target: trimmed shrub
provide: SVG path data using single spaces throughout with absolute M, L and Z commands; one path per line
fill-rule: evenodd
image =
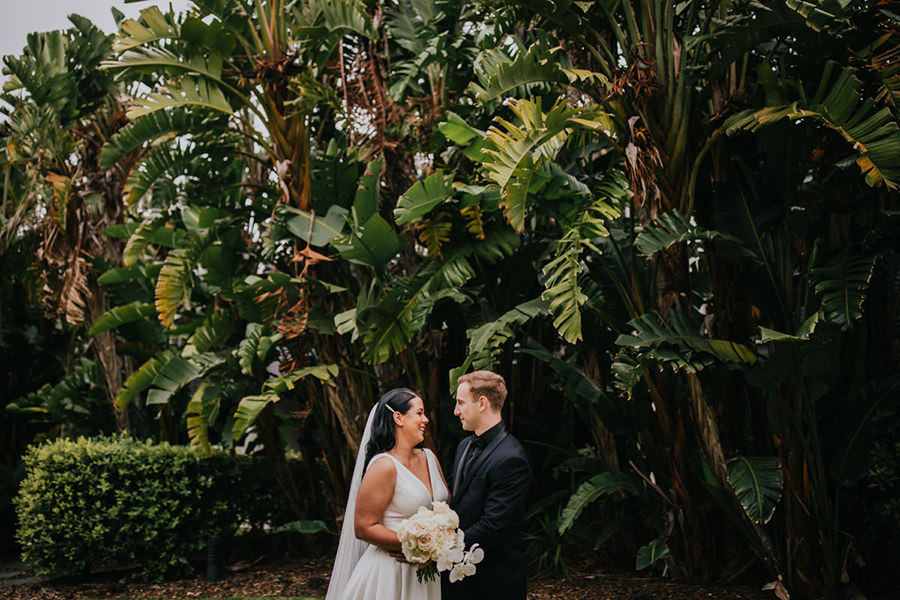
M 160 579 L 164 574 L 190 571 L 190 558 L 203 549 L 207 539 L 230 534 L 242 522 L 258 525 L 277 519 L 279 503 L 270 496 L 275 486 L 265 486 L 258 474 L 267 471 L 256 458 L 217 454 L 205 460 L 186 447 L 150 443 L 123 437 L 106 437 L 94 439 L 59 440 L 30 448 L 25 457 L 26 475 L 16 500 L 19 525 L 16 536 L 22 548 L 24 560 L 32 564 L 38 574 L 56 576 L 85 573 L 103 567 L 138 566 L 137 578 Z M 250 485 L 241 484 L 245 474 Z M 250 497 L 247 491 L 263 494 Z

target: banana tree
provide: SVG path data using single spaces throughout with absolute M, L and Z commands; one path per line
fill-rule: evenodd
M 109 75 L 97 70 L 101 62 L 111 55 L 112 39 L 83 17 L 71 15 L 72 29 L 30 34 L 23 55 L 4 57 L 6 76 L 3 99 L 9 105 L 6 138 L 3 220 L 0 235 L 3 248 L 33 231 L 40 235 L 34 251 L 43 285 L 40 294 L 46 312 L 78 330 L 104 313 L 110 305 L 97 281 L 104 261 L 116 261 L 122 249 L 121 241 L 102 235 L 103 230 L 121 223 L 125 217 L 122 195 L 124 165 L 135 159 L 135 154 L 123 155 L 120 162 L 102 166 L 98 162 L 99 149 L 125 124 L 124 109 L 120 99 L 121 88 Z M 118 354 L 113 337 L 107 334 L 96 337 L 90 346 L 102 374 L 106 396 L 110 403 L 131 367 L 128 358 Z M 126 412 L 116 412 L 117 428 L 122 432 L 130 428 Z M 76 333 L 72 338 L 67 365 L 75 364 L 72 355 L 81 339 Z M 23 177 L 9 177 L 15 171 Z
M 563 92 L 576 107 L 594 103 L 605 117 L 594 138 L 618 155 L 630 182 L 631 202 L 619 223 L 601 222 L 591 233 L 607 240 L 592 241 L 586 256 L 599 255 L 597 280 L 609 280 L 629 318 L 602 322 L 619 333 L 624 351 L 613 369 L 623 388 L 651 408 L 657 424 L 641 437 L 647 462 L 637 461 L 637 471 L 667 479 L 653 486 L 672 510 L 677 538 L 671 549 L 678 571 L 691 578 L 709 577 L 719 568 L 709 556 L 726 556 L 710 519 L 717 513 L 739 518 L 737 526 L 775 575 L 787 568 L 786 554 L 760 526 L 769 521 L 765 500 L 775 488 L 748 496 L 734 469 L 768 464 L 767 457 L 783 455 L 788 438 L 792 460 L 781 460 L 786 489 L 791 489 L 813 461 L 821 475 L 808 483 L 799 503 L 814 502 L 825 511 L 810 520 L 791 508 L 785 509 L 787 528 L 810 526 L 791 543 L 814 538 L 811 529 L 835 522 L 828 495 L 834 484 L 823 468 L 829 454 L 814 441 L 822 416 L 808 405 L 822 394 L 781 388 L 777 396 L 785 414 L 805 414 L 802 424 L 771 414 L 759 421 L 760 398 L 747 400 L 751 422 L 760 422 L 759 443 L 745 444 L 734 424 L 745 410 L 727 401 L 727 392 L 782 362 L 767 355 L 769 344 L 804 343 L 820 321 L 841 327 L 851 339 L 877 262 L 870 250 L 859 249 L 814 253 L 824 243 L 811 231 L 797 231 L 798 221 L 822 230 L 815 218 L 778 221 L 796 206 L 816 206 L 819 212 L 831 202 L 819 182 L 840 179 L 853 196 L 884 203 L 884 189 L 894 187 L 897 140 L 890 68 L 885 61 L 892 40 L 893 16 L 856 5 L 821 9 L 807 3 L 784 2 L 764 7 L 750 3 L 598 2 L 571 4 L 530 2 L 533 34 L 539 45 L 522 36 L 486 56 L 478 83 L 469 88 L 484 107 L 504 96 L 513 112 L 531 95 Z M 512 135 L 505 114 L 495 132 L 479 136 L 450 119 L 444 128 L 461 149 L 485 164 L 485 177 L 501 190 L 510 221 L 516 228 L 545 209 L 534 177 L 546 155 L 531 154 L 527 135 Z M 796 590 L 817 564 L 826 566 L 823 589 L 834 590 L 845 571 L 846 546 L 829 539 L 803 557 L 809 564 L 794 563 L 786 581 Z M 565 281 L 568 302 L 557 301 L 556 326 L 569 341 L 578 340 L 580 310 L 591 298 L 561 274 L 551 279 L 549 292 Z M 847 42 L 873 66 L 865 73 L 877 94 L 864 96 L 860 71 L 833 64 Z M 813 67 L 790 60 L 792 46 L 815 43 L 824 59 Z M 500 323 L 520 324 L 530 320 L 525 309 L 507 312 L 492 330 L 501 344 L 513 336 Z M 760 173 L 768 151 L 772 164 L 793 166 L 780 174 L 778 195 Z M 748 294 L 741 284 L 750 273 L 768 292 Z M 483 349 L 487 325 L 469 333 L 473 348 Z M 578 262 L 561 253 L 547 267 L 569 265 L 577 276 Z M 746 152 L 745 130 L 757 134 L 756 155 Z M 634 246 L 647 260 L 647 273 L 622 244 Z M 558 33 L 580 42 L 551 51 Z M 771 438 L 766 417 L 787 428 Z M 571 221 L 562 240 L 574 239 L 579 223 Z M 875 38 L 864 33 L 871 26 L 883 27 L 884 36 Z M 866 184 L 845 170 L 854 161 Z M 553 130 L 539 123 L 534 133 L 551 137 Z M 765 333 L 772 325 L 785 333 Z M 763 130 L 779 126 L 777 135 Z
M 675 450 L 671 467 L 674 505 L 698 507 L 697 495 L 721 496 L 710 488 L 736 491 L 732 477 L 735 466 L 765 458 L 726 461 L 727 454 L 746 452 L 779 457 L 786 490 L 783 519 L 791 541 L 774 544 L 761 528 L 763 496 L 758 494 L 752 510 L 741 500 L 758 553 L 776 574 L 783 571 L 793 593 L 805 593 L 812 570 L 823 569 L 817 593 L 834 594 L 848 579 L 847 557 L 855 553 L 851 543 L 831 526 L 838 518 L 839 488 L 825 468 L 835 452 L 847 452 L 859 438 L 848 439 L 843 450 L 820 444 L 822 389 L 803 377 L 810 367 L 801 357 L 814 353 L 817 325 L 823 339 L 835 325 L 847 333 L 843 343 L 852 343 L 854 323 L 860 319 L 876 260 L 866 242 L 832 238 L 828 251 L 818 233 L 830 229 L 815 218 L 832 202 L 821 181 L 839 181 L 862 201 L 864 215 L 885 196 L 881 189 L 896 186 L 897 116 L 862 94 L 858 71 L 821 60 L 817 69 L 790 63 L 782 52 L 762 42 L 773 39 L 788 46 L 801 39 L 816 39 L 824 56 L 854 35 L 835 24 L 847 18 L 865 29 L 873 19 L 890 30 L 890 19 L 846 7 L 833 14 L 807 11 L 809 5 L 793 3 L 762 8 L 733 3 L 708 13 L 702 4 L 688 8 L 683 30 L 670 5 L 656 5 L 659 13 L 625 3 L 618 5 L 628 26 L 615 34 L 621 48 L 640 48 L 626 77 L 633 77 L 616 97 L 632 103 L 633 124 L 651 124 L 645 133 L 632 128 L 624 156 L 638 204 L 649 180 L 662 201 L 634 242 L 656 271 L 656 308 L 632 321 L 617 342 L 628 349 L 616 370 L 628 390 L 642 379 L 651 397 L 663 436 Z M 704 568 L 714 540 L 697 527 L 702 515 L 684 519 L 685 547 L 675 549 L 690 554 L 694 568 Z M 781 386 L 773 397 L 771 384 L 762 384 L 757 372 L 770 373 L 797 349 L 778 348 L 792 337 L 801 347 L 792 384 Z M 743 411 L 753 421 L 763 405 L 761 396 L 772 402 L 756 444 L 743 444 L 733 423 Z M 724 397 L 747 376 L 761 395 L 740 408 Z M 757 132 L 756 156 L 725 137 L 747 130 Z M 759 176 L 767 161 L 791 167 L 778 175 L 779 194 L 766 185 L 777 176 Z M 708 471 L 692 474 L 687 454 L 679 457 L 679 448 L 702 453 Z M 738 91 L 759 90 L 755 100 L 765 104 L 737 112 Z M 642 155 L 650 157 L 646 178 L 633 176 Z M 775 134 L 762 131 L 788 117 L 798 119 Z M 805 549 L 787 569 L 787 544 Z M 736 379 L 715 373 L 716 364 L 744 374 Z M 768 321 L 786 329 L 788 337 L 766 331 Z M 784 217 L 799 206 L 812 212 L 794 219 Z M 775 140 L 791 140 L 784 152 L 772 151 Z M 852 159 L 859 167 L 856 177 L 842 166 Z M 757 287 L 751 294 L 743 283 L 750 274 Z M 788 151 L 798 147 L 807 153 L 805 160 Z M 695 442 L 680 438 L 684 429 L 692 432 Z M 797 505 L 816 506 L 812 517 Z M 847 381 L 832 381 L 829 385 L 842 390 Z M 801 472 L 816 474 L 801 484 Z M 778 55 L 777 68 L 764 61 Z M 697 224 L 716 225 L 715 232 Z M 769 438 L 768 426 L 779 432 Z M 669 122 L 670 111 L 680 115 Z

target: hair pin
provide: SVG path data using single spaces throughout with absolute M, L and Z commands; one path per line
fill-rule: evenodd
M 389 404 L 385 403 L 384 406 L 393 413 L 394 413 L 398 412 L 389 405 Z

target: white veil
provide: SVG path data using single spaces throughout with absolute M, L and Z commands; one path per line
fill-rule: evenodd
M 361 440 L 349 490 L 339 542 L 331 577 L 326 596 L 326 600 L 340 600 L 347 583 L 354 568 L 369 544 L 357 538 L 355 534 L 355 512 L 357 496 L 364 470 L 366 450 L 371 434 L 372 424 L 376 410 L 382 404 L 379 402 L 374 405 L 369 414 Z

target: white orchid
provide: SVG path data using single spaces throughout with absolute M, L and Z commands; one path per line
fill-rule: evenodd
M 437 565 L 438 572 L 442 572 L 450 570 L 455 564 L 463 562 L 464 557 L 463 551 L 459 548 L 454 547 L 442 554 L 438 560 Z
M 471 564 L 477 564 L 481 562 L 484 558 L 484 550 L 480 548 L 478 544 L 474 544 L 465 555 L 464 562 Z
M 450 571 L 449 579 L 452 584 L 468 576 L 474 575 L 476 571 L 476 567 L 474 565 L 466 563 L 461 563 L 454 565 Z
M 475 565 L 483 560 L 484 552 L 476 543 L 466 552 L 464 533 L 458 529 L 459 517 L 445 502 L 435 501 L 431 510 L 421 506 L 415 514 L 402 522 L 397 532 L 405 558 L 410 562 L 425 566 L 417 570 L 418 581 L 432 581 L 438 572 L 450 571 L 449 579 L 452 583 L 472 575 L 477 571 Z

